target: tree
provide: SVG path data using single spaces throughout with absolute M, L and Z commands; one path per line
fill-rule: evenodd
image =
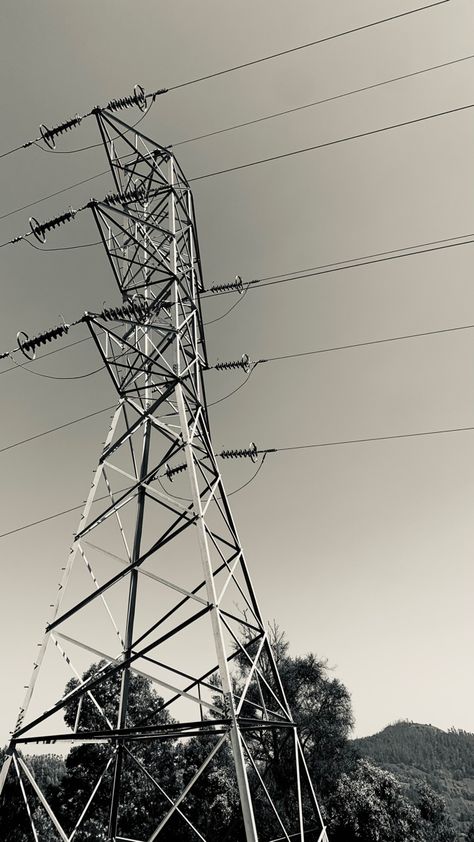
M 469 825 L 467 832 L 465 842 L 474 842 L 474 822 Z
M 436 793 L 426 784 L 420 784 L 417 788 L 416 804 L 420 813 L 424 836 L 427 842 L 454 842 L 456 835 L 446 808 L 443 798 Z
M 144 839 L 150 835 L 169 806 L 169 798 L 176 797 L 178 784 L 176 769 L 176 746 L 174 740 L 154 740 L 150 741 L 137 741 L 125 746 L 123 754 L 123 768 L 119 825 L 119 835 Z M 110 747 L 105 744 L 85 743 L 73 747 L 66 759 L 66 773 L 54 794 L 55 809 L 65 829 L 71 833 L 77 819 L 84 808 L 94 787 L 103 773 L 103 777 L 93 803 L 93 808 L 75 835 L 76 842 L 107 840 L 108 817 L 114 762 Z M 116 673 L 96 686 L 93 693 L 96 704 L 88 695 L 82 696 L 82 701 L 73 700 L 65 707 L 64 718 L 67 726 L 78 731 L 103 730 L 107 722 L 115 724 L 117 720 L 120 676 Z M 163 699 L 155 693 L 149 680 L 132 673 L 130 676 L 128 718 L 129 723 L 140 724 L 145 720 L 152 723 L 171 723 L 172 719 L 163 705 Z M 91 666 L 82 676 L 85 681 L 106 666 L 102 661 Z M 163 834 L 163 840 L 173 839 L 174 822 L 170 822 L 169 833 Z M 73 678 L 66 687 L 66 694 L 72 691 L 79 683 Z
M 377 767 L 365 760 L 359 760 L 351 774 L 343 773 L 330 800 L 328 807 L 331 842 L 424 842 L 425 838 L 421 832 L 419 810 L 403 795 L 402 786 L 393 775 Z

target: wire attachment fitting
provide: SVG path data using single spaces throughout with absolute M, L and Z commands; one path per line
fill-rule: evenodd
M 245 373 L 249 373 L 251 369 L 251 365 L 250 360 L 248 354 L 244 353 L 239 361 L 218 362 L 213 368 L 218 371 L 224 371 L 238 369 L 243 369 Z
M 53 151 L 56 147 L 55 138 L 60 135 L 80 125 L 82 121 L 82 117 L 77 114 L 72 118 L 51 129 L 47 128 L 44 124 L 39 125 L 41 137 L 45 144 Z
M 17 344 L 19 349 L 28 360 L 33 361 L 36 357 L 36 349 L 39 347 L 57 339 L 68 333 L 70 325 L 65 322 L 30 339 L 24 331 L 17 332 Z
M 222 459 L 250 458 L 255 464 L 258 460 L 259 452 L 257 446 L 254 442 L 250 442 L 249 447 L 240 449 L 228 450 L 222 450 L 219 455 Z
M 59 216 L 40 224 L 37 219 L 30 216 L 29 223 L 31 231 L 37 240 L 43 245 L 46 241 L 46 232 L 58 227 L 61 225 L 73 220 L 78 212 L 72 209 Z
M 235 290 L 241 294 L 244 292 L 243 281 L 241 275 L 236 275 L 235 281 L 223 284 L 218 285 L 214 285 L 210 287 L 206 291 L 212 294 L 217 294 L 222 292 L 226 292 L 230 291 Z

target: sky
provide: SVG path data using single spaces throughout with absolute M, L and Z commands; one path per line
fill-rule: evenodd
M 351 692 L 357 737 L 371 734 L 399 718 L 474 731 L 472 644 L 473 471 L 474 431 L 282 452 L 269 455 L 256 480 L 231 501 L 264 616 L 285 630 L 293 656 L 314 651 Z M 474 111 L 464 110 L 441 118 L 195 182 L 194 189 L 205 285 L 230 281 L 239 273 L 245 281 L 474 232 Z M 146 0 L 102 2 L 4 0 L 0 13 L 1 152 L 37 136 L 39 124 L 56 125 L 109 99 L 129 95 L 137 82 L 150 92 L 415 8 L 407 2 L 274 0 L 159 4 Z M 460 331 L 261 364 L 243 388 L 210 410 L 215 447 L 280 447 L 474 426 L 474 331 Z M 206 328 L 210 360 L 271 357 L 474 323 L 473 245 L 465 246 L 250 290 L 231 313 Z M 140 127 L 161 144 L 173 143 L 472 54 L 473 8 L 470 0 L 451 0 L 441 6 L 160 96 Z M 115 402 L 104 372 L 80 379 L 48 379 L 13 367 L 8 359 L 1 369 L 0 534 L 83 502 L 109 422 L 103 414 L 17 448 L 1 449 Z M 474 59 L 275 119 L 176 147 L 177 156 L 188 178 L 474 103 Z M 0 538 L 2 597 L 0 619 L 3 677 L 0 704 L 0 744 L 13 726 L 78 516 L 76 512 Z M 0 352 L 14 347 L 20 329 L 31 335 L 116 300 L 114 284 L 102 250 L 94 247 L 40 254 L 22 243 L 1 249 Z M 51 155 L 34 146 L 0 160 L 0 216 L 106 168 L 102 149 Z M 27 230 L 29 214 L 43 221 L 112 188 L 108 179 L 100 179 L 0 220 L 0 243 Z M 30 369 L 57 378 L 79 378 L 99 365 L 92 346 L 86 342 L 36 363 Z M 84 214 L 48 238 L 48 247 L 92 243 L 98 238 L 92 220 Z M 217 401 L 242 383 L 242 375 L 208 372 L 208 399 Z M 94 123 L 87 121 L 57 144 L 63 152 L 97 142 Z M 251 464 L 223 464 L 225 486 L 231 492 L 252 476 Z M 231 296 L 205 300 L 205 320 L 218 319 L 238 298 Z M 67 340 L 87 335 L 80 327 Z

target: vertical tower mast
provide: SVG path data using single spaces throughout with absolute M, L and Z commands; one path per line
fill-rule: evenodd
M 12 759 L 21 782 L 25 776 L 63 842 L 71 842 L 16 750 L 33 741 L 61 740 L 101 742 L 108 746 L 106 765 L 77 827 L 93 812 L 100 787 L 109 796 L 108 839 L 121 840 L 121 808 L 128 798 L 124 767 L 134 756 L 136 741 L 188 740 L 192 736 L 209 739 L 202 763 L 176 797 L 165 794 L 148 842 L 161 838 L 171 821 L 183 820 L 199 839 L 205 838 L 186 816 L 186 797 L 210 764 L 219 764 L 222 753 L 230 744 L 246 842 L 293 838 L 313 842 L 325 839 L 325 829 L 251 581 L 211 441 L 203 377 L 207 360 L 200 301 L 203 286 L 192 196 L 189 185 L 172 152 L 131 128 L 111 112 L 96 110 L 97 121 L 117 191 L 91 206 L 122 301 L 122 306 L 87 316 L 88 326 L 118 395 L 118 403 L 77 533 L 37 663 L 39 669 L 49 640 L 68 666 L 86 655 L 102 658 L 100 665 L 37 716 L 29 712 L 36 670 L 15 730 L 3 775 L 4 780 Z M 160 712 L 148 721 L 136 721 L 130 713 L 130 681 L 134 673 L 149 678 L 164 697 Z M 294 801 L 283 815 L 263 755 L 275 756 L 290 745 L 292 782 L 287 782 Z M 98 700 L 101 687 L 119 678 L 116 721 L 112 723 Z M 72 704 L 78 705 L 74 733 L 51 727 Z M 93 730 L 80 724 L 83 700 L 94 705 L 101 725 Z M 176 494 L 168 478 L 180 471 L 183 494 Z M 78 587 L 73 577 L 76 565 L 90 577 Z

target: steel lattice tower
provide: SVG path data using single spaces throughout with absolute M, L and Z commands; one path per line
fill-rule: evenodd
M 172 822 L 184 822 L 197 839 L 206 839 L 186 816 L 186 797 L 210 763 L 218 765 L 221 752 L 230 744 L 243 820 L 242 840 L 253 842 L 275 839 L 325 840 L 325 829 L 249 575 L 211 441 L 203 377 L 207 360 L 200 301 L 203 286 L 192 195 L 187 181 L 172 152 L 127 125 L 111 112 L 97 110 L 96 117 L 118 194 L 90 204 L 123 302 L 117 309 L 85 314 L 87 324 L 119 397 L 63 575 L 2 772 L 0 789 L 10 773 L 18 777 L 35 839 L 34 806 L 40 804 L 59 839 L 70 842 L 89 815 L 93 817 L 98 792 L 109 799 L 107 838 L 113 842 L 121 840 L 121 806 L 127 800 L 125 766 L 134 761 L 134 745 L 203 736 L 209 741 L 205 759 L 177 796 L 165 793 L 159 780 L 151 779 L 163 799 L 148 842 L 161 838 Z M 107 757 L 72 833 L 66 833 L 20 752 L 28 743 L 105 744 Z M 255 752 L 255 739 L 267 738 L 291 748 L 294 801 L 291 827 L 274 802 L 266 768 Z M 151 680 L 163 699 L 162 708 L 171 715 L 137 723 L 130 715 L 130 681 L 136 673 Z M 111 721 L 97 698 L 102 687 L 113 679 L 118 690 L 116 721 Z M 102 726 L 91 731 L 81 725 L 81 713 L 86 704 L 93 706 Z M 54 657 L 77 678 L 65 694 L 53 663 Z M 179 496 L 166 478 L 175 467 L 182 472 Z M 63 715 L 72 705 L 76 712 L 73 730 L 64 727 Z M 86 678 L 80 676 L 92 660 L 101 662 Z M 53 680 L 40 690 L 41 676 L 50 669 Z M 262 802 L 269 824 L 259 827 Z M 152 775 L 135 757 L 148 784 Z M 59 693 L 50 701 L 55 681 Z

